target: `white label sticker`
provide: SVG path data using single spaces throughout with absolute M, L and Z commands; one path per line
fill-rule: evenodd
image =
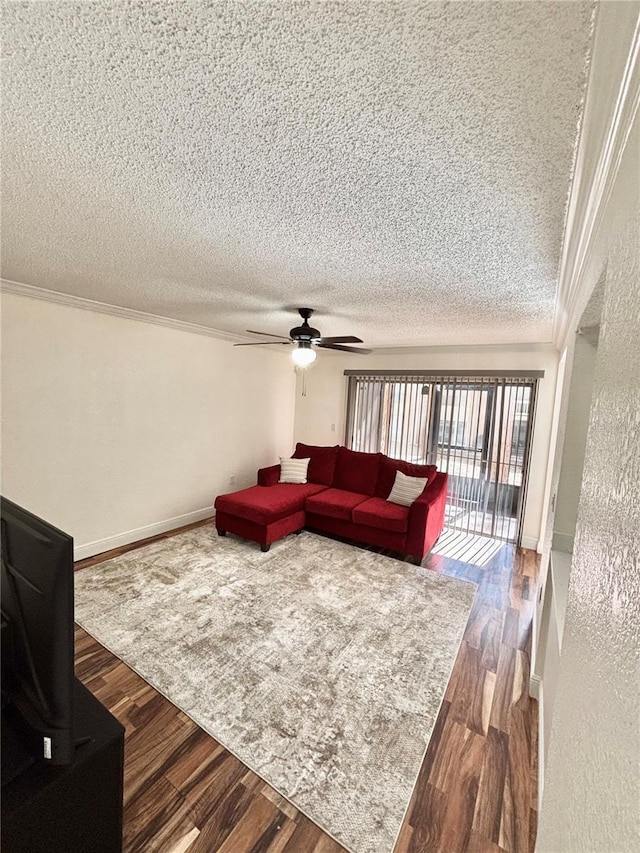
M 44 745 L 44 759 L 51 759 L 51 738 L 45 736 L 43 737 Z

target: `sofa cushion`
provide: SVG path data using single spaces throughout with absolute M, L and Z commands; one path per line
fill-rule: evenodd
M 351 521 L 354 508 L 368 499 L 368 495 L 332 488 L 328 488 L 318 494 L 308 497 L 305 504 L 306 511 L 339 519 Z
M 404 474 L 400 471 L 397 471 L 393 487 L 387 501 L 407 507 L 411 506 L 423 492 L 427 485 L 428 477 L 410 477 Z
M 334 474 L 338 449 L 339 445 L 331 446 L 316 446 L 308 445 L 298 442 L 292 458 L 310 458 L 307 476 L 307 482 L 317 483 L 328 486 L 332 485 Z
M 352 520 L 356 523 L 389 531 L 403 533 L 407 531 L 409 514 L 409 508 L 391 503 L 381 498 L 373 497 L 360 504 L 353 509 Z
M 318 484 L 276 484 L 272 486 L 254 486 L 232 493 L 218 496 L 215 501 L 215 508 L 229 514 L 263 525 L 270 524 L 295 512 L 303 510 L 306 498 L 326 488 Z
M 303 458 L 297 459 L 280 457 L 280 474 L 278 482 L 282 483 L 303 484 L 307 483 L 308 467 L 310 460 L 309 458 Z
M 419 465 L 402 460 L 393 459 L 382 454 L 380 464 L 379 475 L 375 490 L 375 496 L 387 499 L 393 487 L 395 480 L 396 472 L 400 471 L 404 474 L 411 477 L 427 477 L 427 485 L 434 480 L 437 473 L 436 465 Z
M 356 452 L 340 445 L 338 450 L 336 466 L 333 482 L 334 488 L 372 496 L 375 490 L 379 474 L 381 454 L 375 453 Z

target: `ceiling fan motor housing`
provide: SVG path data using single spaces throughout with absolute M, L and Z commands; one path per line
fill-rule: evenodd
M 311 341 L 315 339 L 319 339 L 321 335 L 319 331 L 309 326 L 306 322 L 301 326 L 292 328 L 290 331 L 290 336 L 293 340 L 300 341 Z
M 303 324 L 300 326 L 292 328 L 289 333 L 292 340 L 297 341 L 310 341 L 321 338 L 320 331 L 309 326 L 308 321 L 309 318 L 313 312 L 313 309 L 300 308 L 299 312 L 303 319 Z

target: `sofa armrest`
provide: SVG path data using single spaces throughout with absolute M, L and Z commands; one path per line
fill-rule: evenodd
M 420 561 L 430 551 L 442 531 L 444 524 L 445 509 L 448 486 L 448 474 L 440 472 L 411 506 L 409 513 L 405 552 Z
M 279 464 L 264 468 L 258 470 L 257 479 L 257 484 L 261 486 L 269 486 L 274 485 L 279 481 L 280 473 L 280 465 Z

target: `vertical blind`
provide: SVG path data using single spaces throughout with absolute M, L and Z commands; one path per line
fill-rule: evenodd
M 518 543 L 520 539 L 537 385 L 541 373 L 480 374 L 386 373 L 345 371 L 349 378 L 346 435 L 346 445 L 355 450 L 384 453 L 389 456 L 420 464 L 433 464 L 450 475 L 446 512 L 446 527 Z

